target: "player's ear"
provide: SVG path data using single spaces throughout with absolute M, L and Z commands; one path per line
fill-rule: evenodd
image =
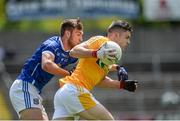
M 70 38 L 70 33 L 71 32 L 67 31 L 67 38 Z
M 115 35 L 117 37 L 121 36 L 120 35 L 120 33 L 116 32 Z

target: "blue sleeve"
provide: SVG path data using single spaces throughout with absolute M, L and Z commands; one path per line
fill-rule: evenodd
M 55 57 L 56 55 L 56 47 L 52 44 L 54 43 L 48 43 L 50 44 L 45 44 L 43 50 L 42 48 L 42 52 L 47 51 L 49 51 L 53 53 Z
M 78 59 L 76 58 L 71 58 L 71 61 L 69 62 L 73 63 L 77 62 Z

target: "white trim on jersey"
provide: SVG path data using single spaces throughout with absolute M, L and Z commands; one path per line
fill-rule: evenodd
M 40 66 L 40 64 L 39 62 L 34 69 L 31 75 L 32 76 L 37 68 L 39 64 Z
M 62 48 L 65 52 L 69 52 L 71 50 L 66 50 L 65 51 L 64 46 L 60 37 L 59 36 L 59 40 Z
M 35 82 L 35 81 L 34 79 L 32 82 L 33 86 Z
M 47 51 L 43 51 L 42 54 L 44 53 L 48 53 L 52 55 L 54 59 L 55 57 L 55 56 L 51 51 L 45 50 Z

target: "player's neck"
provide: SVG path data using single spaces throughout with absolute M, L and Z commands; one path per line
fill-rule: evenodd
M 71 48 L 69 45 L 68 40 L 66 38 L 62 38 L 62 42 L 64 51 L 70 50 Z

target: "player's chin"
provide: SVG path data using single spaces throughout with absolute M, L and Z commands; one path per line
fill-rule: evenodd
M 80 43 L 71 43 L 72 48 L 79 44 Z
M 121 47 L 122 51 L 126 50 L 124 49 L 127 48 L 127 45 Z
M 75 45 L 80 44 L 82 42 L 80 40 L 76 42 Z

